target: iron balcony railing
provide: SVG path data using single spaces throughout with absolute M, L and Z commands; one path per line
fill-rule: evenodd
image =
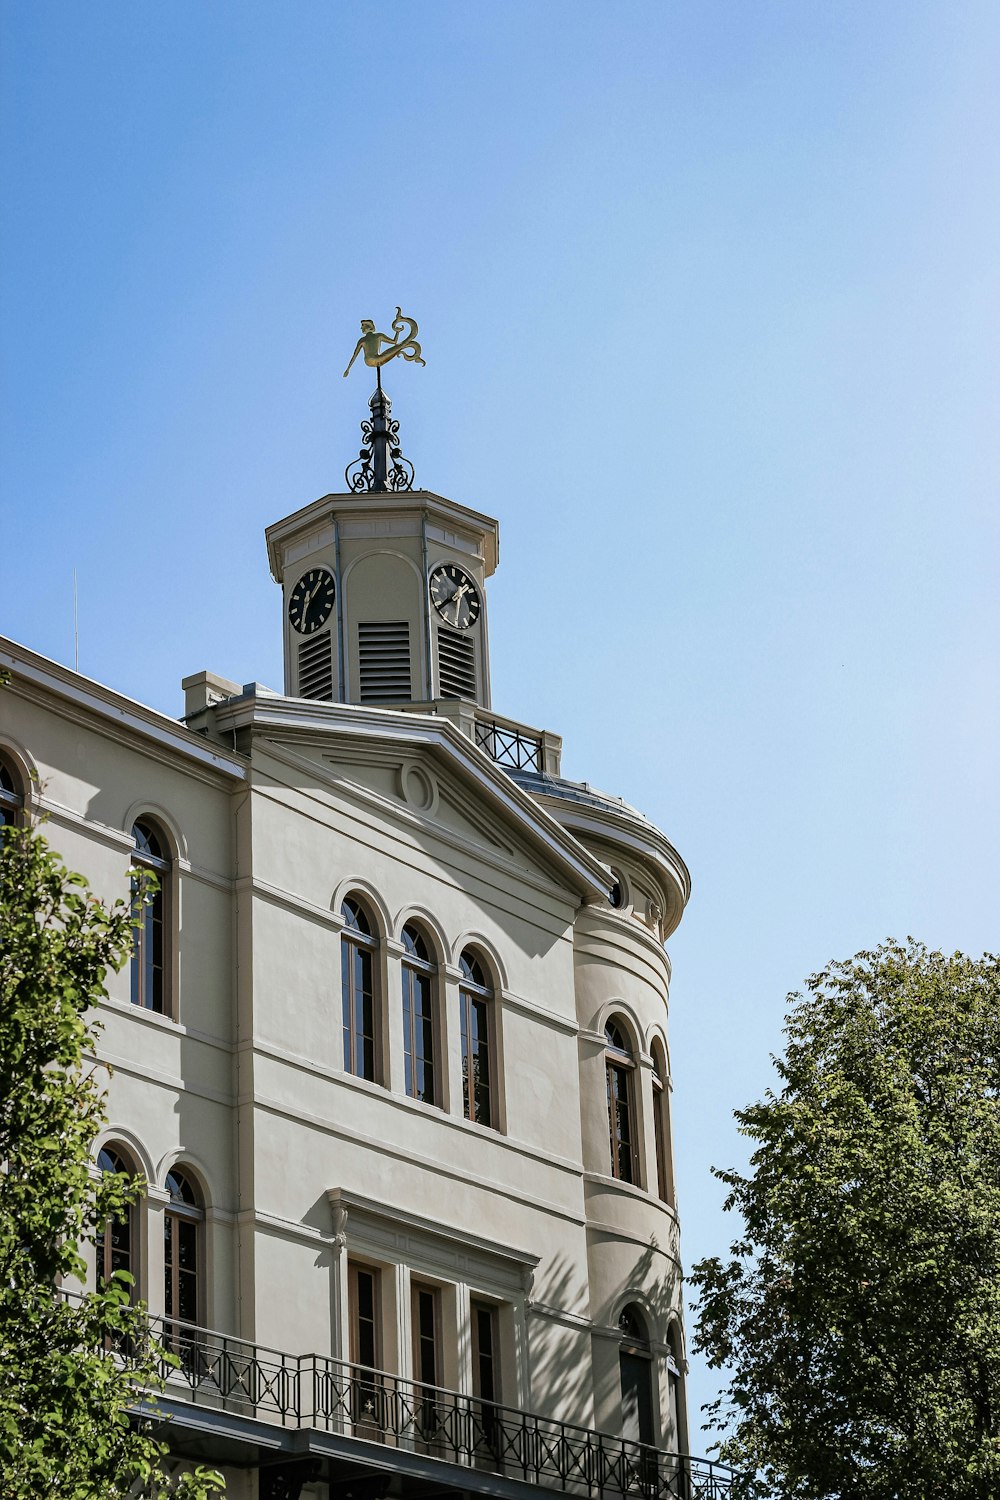
M 713 1461 L 676 1454 L 546 1417 L 317 1354 L 295 1356 L 190 1325 L 150 1319 L 153 1334 L 179 1361 L 179 1368 L 163 1361 L 168 1396 L 292 1427 L 340 1434 L 394 1449 L 437 1458 L 569 1494 L 638 1496 L 646 1500 L 731 1500 L 734 1478 L 731 1471 Z

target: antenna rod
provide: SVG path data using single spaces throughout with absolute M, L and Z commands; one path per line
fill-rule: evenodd
M 74 567 L 73 574 L 73 604 L 74 626 L 74 647 L 75 671 L 79 673 L 79 644 L 78 611 L 77 571 Z

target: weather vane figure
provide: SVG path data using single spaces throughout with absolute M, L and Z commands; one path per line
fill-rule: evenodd
M 421 354 L 421 347 L 416 338 L 418 326 L 415 320 L 402 314 L 401 308 L 397 306 L 395 319 L 392 324 L 393 337 L 376 330 L 374 322 L 369 319 L 361 319 L 361 334 L 344 374 L 345 379 L 359 354 L 363 351 L 365 364 L 376 368 L 378 388 L 381 389 L 381 367 L 398 355 L 409 361 L 422 365 L 426 364 Z

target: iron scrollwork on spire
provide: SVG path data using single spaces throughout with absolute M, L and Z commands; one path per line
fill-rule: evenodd
M 399 440 L 399 421 L 391 417 L 391 403 L 380 384 L 370 399 L 371 419 L 361 422 L 363 442 L 358 458 L 346 468 L 345 477 L 349 489 L 357 493 L 368 492 L 392 492 L 407 491 L 413 489 L 414 471 L 412 463 L 402 456 Z

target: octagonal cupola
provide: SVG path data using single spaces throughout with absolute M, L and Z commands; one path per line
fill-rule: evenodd
M 485 583 L 498 562 L 498 525 L 494 519 L 426 490 L 413 488 L 413 468 L 401 455 L 397 423 L 380 382 L 369 403 L 371 418 L 362 423 L 364 443 L 359 456 L 346 470 L 346 491 L 327 495 L 266 529 L 271 574 L 283 589 L 284 689 L 288 696 L 389 707 L 451 697 L 490 706 L 489 663 Z

